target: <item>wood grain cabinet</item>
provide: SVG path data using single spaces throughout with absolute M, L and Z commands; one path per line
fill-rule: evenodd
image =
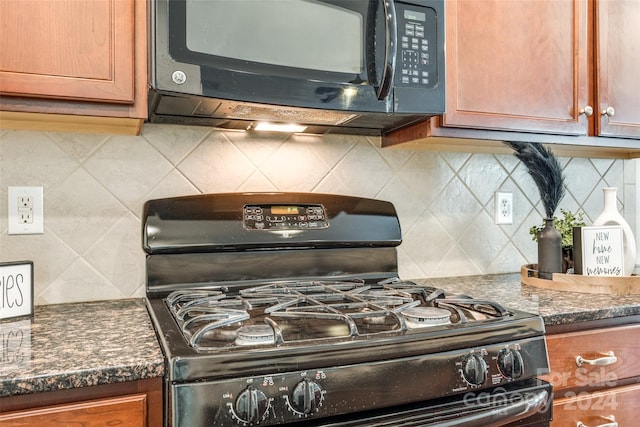
M 447 108 L 441 126 L 574 135 L 593 135 L 640 138 L 640 80 L 636 76 L 640 63 L 637 47 L 640 43 L 640 2 L 632 0 L 610 1 L 576 0 L 559 1 L 555 0 L 455 0 L 447 2 Z
M 89 401 L 80 403 L 51 406 L 14 412 L 10 414 L 0 414 L 0 422 L 6 427 L 29 426 L 42 426 L 47 425 L 51 427 L 77 425 L 89 427 L 94 426 L 118 426 L 141 427 L 146 426 L 146 396 L 142 394 Z
M 548 335 L 547 340 L 551 372 L 542 378 L 552 383 L 554 387 L 553 419 L 552 427 L 568 426 L 575 427 L 581 423 L 585 426 L 615 425 L 615 421 L 621 426 L 637 424 L 637 408 L 640 401 L 640 324 L 627 325 Z
M 140 124 L 147 114 L 146 90 L 147 80 L 147 24 L 145 0 L 85 0 L 81 1 L 19 0 L 2 0 L 0 4 L 0 37 L 2 44 L 0 51 L 0 108 L 3 112 L 3 121 L 39 117 L 35 113 L 135 119 L 131 125 Z M 34 113 L 30 116 L 16 113 Z
M 640 69 L 640 3 L 636 0 L 625 0 L 613 1 L 597 1 L 596 28 L 596 98 L 594 102 L 594 114 L 600 118 L 596 120 L 596 134 L 602 136 L 618 136 L 640 138 L 640 79 L 637 74 Z
M 146 427 L 161 427 L 163 423 L 161 378 L 150 379 L 42 393 L 13 396 L 0 399 L 0 425 L 4 427 L 45 426 L 57 427 L 76 426 L 96 427 L 101 426 Z

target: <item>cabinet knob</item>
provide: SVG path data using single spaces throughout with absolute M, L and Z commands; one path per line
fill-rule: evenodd
M 615 419 L 614 415 L 607 416 L 609 417 L 602 416 L 602 418 L 608 421 L 607 423 L 598 425 L 593 427 L 618 427 L 618 423 L 615 420 Z M 579 421 L 577 423 L 577 427 L 590 427 Z
M 612 117 L 615 115 L 615 109 L 612 107 L 610 106 L 603 110 L 602 110 L 601 114 L 605 116 Z
M 581 115 L 583 114 L 588 117 L 592 116 L 593 114 L 593 107 L 592 107 L 588 105 L 587 106 L 580 110 L 579 112 Z
M 597 358 L 592 360 L 590 359 L 586 359 L 581 356 L 580 355 L 576 357 L 576 364 L 579 368 L 584 364 L 592 365 L 597 366 L 605 366 L 613 364 L 617 362 L 617 358 L 612 351 L 607 353 L 603 353 L 604 357 Z

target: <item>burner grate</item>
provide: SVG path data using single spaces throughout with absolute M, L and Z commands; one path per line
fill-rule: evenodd
M 237 295 L 226 294 L 223 289 L 189 289 L 172 292 L 166 299 L 166 303 L 180 327 L 184 336 L 192 347 L 199 350 L 222 350 L 242 346 L 281 345 L 287 343 L 333 339 L 348 339 L 375 334 L 403 333 L 410 329 L 468 323 L 473 320 L 504 317 L 510 313 L 495 303 L 464 298 L 447 298 L 441 290 L 418 286 L 411 282 L 389 280 L 372 285 L 357 281 L 291 281 L 273 282 L 241 290 Z

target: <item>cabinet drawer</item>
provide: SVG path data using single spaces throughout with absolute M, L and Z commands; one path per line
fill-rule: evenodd
M 547 336 L 547 341 L 550 363 L 550 373 L 541 378 L 551 383 L 556 391 L 568 388 L 585 387 L 599 385 L 615 386 L 618 380 L 631 377 L 640 376 L 640 324 L 634 325 L 553 335 Z M 579 366 L 577 362 L 578 356 L 588 360 Z M 597 361 L 602 364 L 591 365 L 587 361 Z M 607 358 L 607 354 L 614 354 L 615 362 L 611 357 Z
M 0 414 L 0 423 L 3 427 L 34 426 L 68 426 L 75 425 L 87 427 L 108 426 L 135 427 L 146 427 L 146 418 L 147 398 L 145 393 L 125 396 L 60 405 L 37 408 Z
M 585 426 L 594 427 L 609 423 L 613 416 L 620 427 L 637 425 L 637 407 L 640 400 L 640 385 L 636 385 L 614 388 L 604 391 L 590 393 L 586 392 L 576 393 L 569 397 L 554 399 L 552 427 L 563 427 L 567 426 L 574 427 L 581 421 Z

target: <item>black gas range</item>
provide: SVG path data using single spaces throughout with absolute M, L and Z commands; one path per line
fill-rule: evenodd
M 507 308 L 493 301 L 477 300 L 467 295 L 448 295 L 440 289 L 419 286 L 398 276 L 396 247 L 401 243 L 400 225 L 393 204 L 379 200 L 312 193 L 228 193 L 150 200 L 144 207 L 143 247 L 147 254 L 147 301 L 167 362 L 165 385 L 165 418 L 167 426 L 264 426 L 290 423 L 323 426 L 449 426 L 548 425 L 551 418 L 551 386 L 535 378 L 549 371 L 543 321 L 539 316 Z

